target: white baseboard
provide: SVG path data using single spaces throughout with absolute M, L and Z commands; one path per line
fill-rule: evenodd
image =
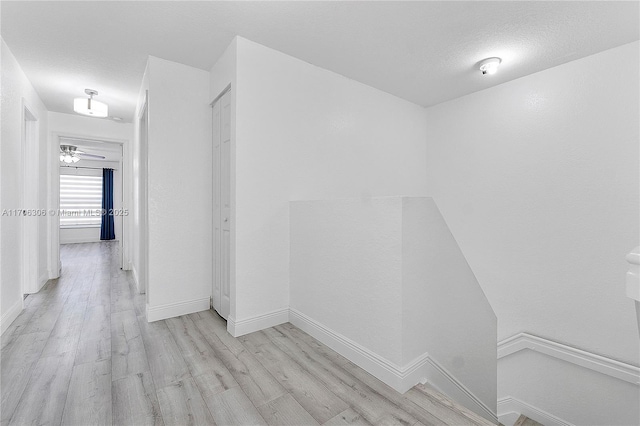
M 640 368 L 589 352 L 526 333 L 519 333 L 498 343 L 498 359 L 502 358 L 523 350 L 527 349 L 560 359 L 567 362 L 637 385 L 640 385 Z
M 289 308 L 283 308 L 249 318 L 238 320 L 231 316 L 228 317 L 228 325 L 227 329 L 232 336 L 237 337 L 288 322 L 289 322 Z
M 3 334 L 6 330 L 11 324 L 18 316 L 21 312 L 23 308 L 23 299 L 21 298 L 15 302 L 0 318 L 0 334 Z
M 512 426 L 521 414 L 533 420 L 546 426 L 573 426 L 572 424 L 540 409 L 515 398 L 508 396 L 498 400 L 498 416 L 500 423 L 506 426 Z
M 289 315 L 290 322 L 316 339 L 323 343 L 399 392 L 404 393 L 418 383 L 425 380 L 444 393 L 462 405 L 490 421 L 497 422 L 497 415 L 436 361 L 426 353 L 418 357 L 403 367 L 399 366 L 348 338 L 330 329 L 299 311 L 291 308 Z
M 210 300 L 208 296 L 204 298 L 162 305 L 150 307 L 148 303 L 146 306 L 146 314 L 148 322 L 152 322 L 165 319 L 189 314 L 209 310 Z

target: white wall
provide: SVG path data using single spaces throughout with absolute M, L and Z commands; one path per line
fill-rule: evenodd
M 147 203 L 148 199 L 146 187 L 147 182 L 148 140 L 147 136 L 148 128 L 148 111 L 146 121 L 141 123 L 143 109 L 147 107 L 147 94 L 149 87 L 149 62 L 147 62 L 141 85 L 134 117 L 134 135 L 131 150 L 131 161 L 130 165 L 131 175 L 131 197 L 130 201 L 131 211 L 131 224 L 129 236 L 131 240 L 131 267 L 138 292 L 147 293 L 148 269 L 148 243 L 147 239 L 148 217 Z
M 133 219 L 130 200 L 132 188 L 131 175 L 131 162 L 134 125 L 130 123 L 120 123 L 109 120 L 92 118 L 79 115 L 50 112 L 48 114 L 50 144 L 56 150 L 59 143 L 57 136 L 81 137 L 112 142 L 121 141 L 123 158 L 120 163 L 83 160 L 78 166 L 114 168 L 114 209 L 124 208 L 130 211 L 127 217 L 116 217 L 114 221 L 117 240 L 123 240 L 126 227 L 131 226 Z M 89 228 L 87 229 L 60 229 L 59 244 L 81 242 L 100 241 L 99 228 Z M 125 269 L 130 260 L 130 243 L 128 239 L 125 244 Z M 58 156 L 54 155 L 52 161 L 55 166 L 60 168 Z M 58 193 L 59 189 L 57 186 L 53 189 Z M 59 197 L 55 201 L 59 206 Z
M 402 204 L 403 200 L 399 197 L 373 198 L 290 202 L 291 272 L 290 307 L 300 312 L 326 327 L 350 339 L 377 355 L 401 367 L 405 365 L 403 350 L 402 311 L 403 307 Z
M 237 38 L 236 130 L 235 151 L 236 307 L 235 318 L 242 320 L 287 307 L 289 303 L 289 200 L 326 199 L 396 195 L 426 195 L 426 130 L 422 108 L 388 94 L 242 38 Z
M 148 165 L 149 271 L 147 317 L 152 320 L 208 309 L 212 283 L 212 174 L 211 109 L 209 105 L 209 73 L 195 68 L 149 56 L 148 67 L 149 97 L 149 122 Z
M 0 166 L 0 210 L 30 208 L 47 209 L 47 194 L 46 190 L 47 176 L 47 110 L 3 39 L 1 45 L 1 89 L 2 93 Z M 21 217 L 1 216 L 0 257 L 0 320 L 3 331 L 21 310 L 22 306 L 21 275 L 21 251 L 23 244 L 21 233 Z M 38 201 L 36 206 L 21 206 L 22 155 L 23 121 L 23 103 L 36 115 L 38 122 Z M 42 216 L 38 223 L 38 247 L 46 249 L 39 252 L 37 270 L 37 276 L 45 280 L 50 277 L 47 268 L 47 218 Z
M 439 389 L 481 415 L 493 420 L 496 412 L 496 317 L 433 200 L 426 197 L 375 197 L 369 198 L 290 202 L 290 288 L 292 321 L 358 365 L 403 393 L 424 378 Z M 474 397 L 460 394 L 458 383 L 463 385 Z M 355 354 L 349 346 L 360 346 Z M 345 337 L 354 343 L 344 346 Z M 367 352 L 369 356 L 364 358 L 358 352 Z
M 533 351 L 525 350 L 499 360 L 499 383 L 500 397 L 514 397 L 565 421 L 577 425 L 622 425 L 631 426 L 640 424 L 640 390 L 637 385 L 542 354 Z M 545 418 L 538 418 L 541 423 Z
M 497 318 L 452 234 L 433 199 L 423 198 L 403 198 L 402 219 L 402 278 L 403 282 L 402 303 L 403 362 L 409 363 L 426 352 L 437 362 L 469 390 L 495 415 L 496 411 L 497 371 L 496 353 L 497 345 Z M 455 398 L 454 389 L 445 388 L 446 382 L 441 385 L 441 390 Z M 486 413 L 470 404 L 470 408 L 482 415 Z M 435 377 L 429 381 L 437 382 Z
M 428 138 L 427 179 L 429 192 L 435 199 L 499 318 L 499 340 L 523 331 L 638 366 L 639 350 L 633 301 L 624 295 L 625 254 L 638 245 L 639 227 L 639 43 L 635 42 L 528 76 L 427 109 Z M 570 394 L 563 381 L 547 382 L 546 392 L 559 397 Z M 511 396 L 518 397 L 531 385 L 524 376 Z M 528 357 L 519 364 L 522 371 L 536 368 L 534 358 Z M 590 406 L 614 416 L 616 411 L 599 404 Z M 499 375 L 518 374 L 502 368 L 499 362 Z M 506 395 L 499 387 L 499 398 Z

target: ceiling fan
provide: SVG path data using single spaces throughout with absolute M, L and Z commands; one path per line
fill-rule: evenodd
M 70 145 L 60 145 L 60 161 L 68 164 L 71 163 L 76 163 L 82 159 L 87 158 L 105 159 L 106 157 L 100 155 L 90 154 L 86 153 L 83 151 L 78 150 L 76 146 Z

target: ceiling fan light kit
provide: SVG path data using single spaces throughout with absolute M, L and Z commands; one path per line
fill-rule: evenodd
M 94 90 L 90 89 L 85 89 L 85 93 L 90 97 L 86 98 L 74 98 L 74 111 L 80 114 L 98 118 L 103 118 L 108 117 L 108 105 L 102 102 L 97 101 L 93 99 L 93 96 L 97 96 L 98 92 Z
M 67 145 L 60 145 L 60 161 L 69 164 L 78 162 L 80 159 L 77 154 L 77 149 L 75 146 Z
M 70 145 L 60 145 L 60 155 L 59 157 L 60 161 L 66 163 L 66 164 L 75 163 L 81 160 L 80 155 L 87 157 L 99 159 L 105 159 L 105 157 L 100 155 L 90 154 L 86 153 L 83 151 L 78 150 L 76 146 Z

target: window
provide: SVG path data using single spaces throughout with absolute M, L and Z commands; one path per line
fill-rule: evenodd
M 102 206 L 102 176 L 70 175 L 60 175 L 60 224 L 61 228 L 85 227 L 100 227 L 101 223 L 101 215 L 100 210 Z

